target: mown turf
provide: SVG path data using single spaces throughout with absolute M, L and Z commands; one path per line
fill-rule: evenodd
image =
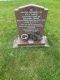
M 0 4 L 0 80 L 60 80 L 60 1 L 58 0 L 19 0 L 21 1 L 17 0 L 12 0 L 14 1 L 4 1 L 6 2 L 1 1 Z M 17 34 L 17 30 L 15 18 L 14 9 L 20 6 L 25 5 L 30 3 L 33 3 L 39 5 L 41 5 L 48 8 L 49 9 L 47 21 L 45 26 L 45 30 L 44 34 L 47 35 L 50 46 L 49 48 L 38 47 L 32 48 L 27 47 L 25 48 L 21 47 L 14 49 L 12 47 L 13 40 L 14 40 L 18 33 Z

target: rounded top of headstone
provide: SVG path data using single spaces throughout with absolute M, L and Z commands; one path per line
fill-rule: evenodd
M 41 8 L 45 10 L 48 10 L 48 8 L 43 8 L 45 7 L 34 4 L 27 4 L 29 5 L 22 6 L 15 9 L 15 11 L 18 11 L 19 9 L 26 8 L 31 6 L 34 7 Z

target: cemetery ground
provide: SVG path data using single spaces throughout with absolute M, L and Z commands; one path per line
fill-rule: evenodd
M 1 1 L 0 4 L 0 80 L 60 80 L 60 0 L 22 0 L 18 1 L 4 1 L 6 2 Z M 25 47 L 27 48 L 21 47 L 13 49 L 12 47 L 13 41 L 16 37 L 18 35 L 17 31 L 16 20 L 14 10 L 16 8 L 23 5 L 30 4 L 28 3 L 33 3 L 39 5 L 41 5 L 48 8 L 49 12 L 48 10 L 48 16 L 44 31 L 44 33 L 48 38 L 48 42 L 50 46 L 49 48 L 45 47 Z

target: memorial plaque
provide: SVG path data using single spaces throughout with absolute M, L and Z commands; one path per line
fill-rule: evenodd
M 36 5 L 32 4 L 28 4 L 30 5 L 23 6 L 16 9 L 15 10 L 16 21 L 18 29 L 18 31 L 19 39 L 17 41 L 18 45 L 25 45 L 29 44 L 27 45 L 34 44 L 45 44 L 44 40 L 42 43 L 42 41 L 44 36 L 43 32 L 44 34 L 44 28 L 47 16 L 48 10 L 48 9 L 41 6 Z

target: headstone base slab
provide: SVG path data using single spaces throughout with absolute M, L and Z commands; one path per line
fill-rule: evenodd
M 24 47 L 29 46 L 31 46 L 32 47 L 36 45 L 36 46 L 40 46 L 49 47 L 48 41 L 46 36 L 43 36 L 41 40 L 39 41 L 27 40 L 29 41 L 23 41 L 19 36 L 14 40 L 13 44 L 13 48 L 15 48 L 19 46 L 26 46 Z

